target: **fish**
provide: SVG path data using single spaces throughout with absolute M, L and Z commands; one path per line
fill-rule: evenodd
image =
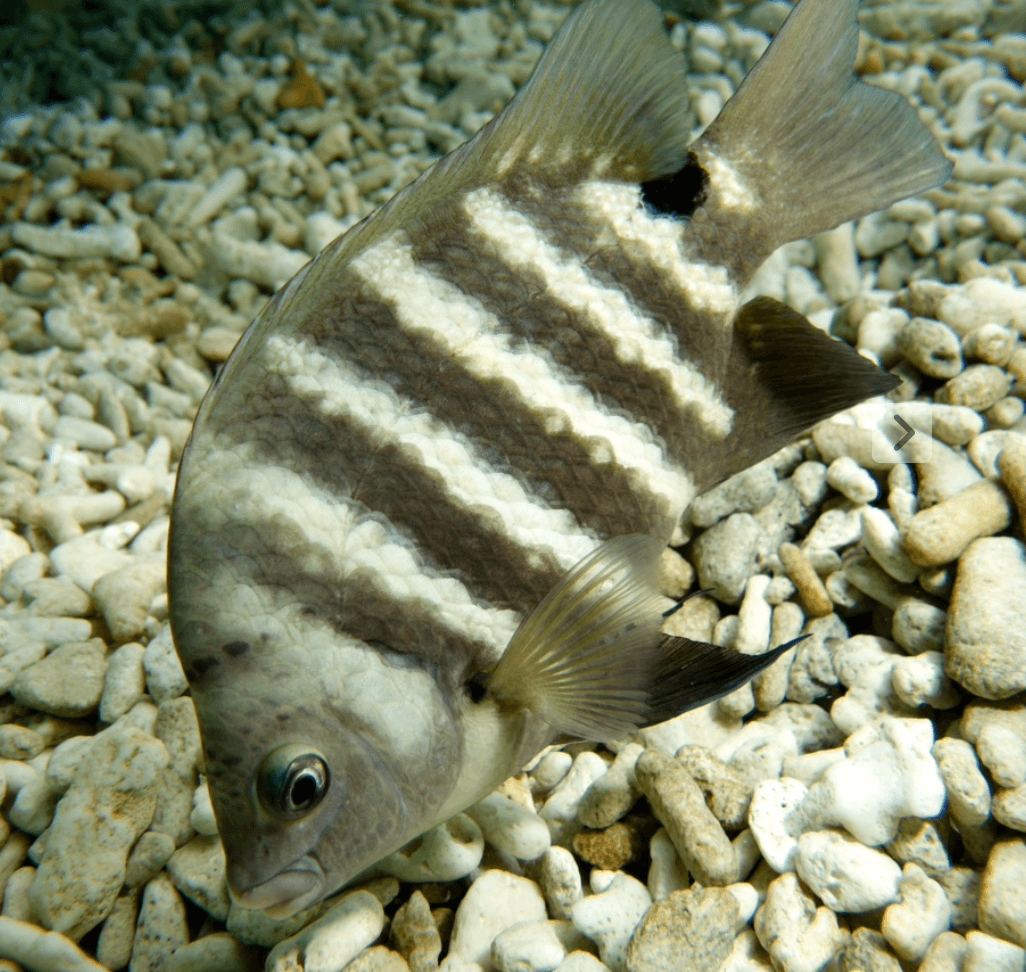
M 201 727 L 206 772 L 234 901 L 281 918 L 311 907 L 420 835 L 481 799 L 553 741 L 615 739 L 722 696 L 764 669 L 788 644 L 756 657 L 662 632 L 673 603 L 659 592 L 659 561 L 668 543 L 681 543 L 681 516 L 695 495 L 776 451 L 827 416 L 896 387 L 897 380 L 772 297 L 741 301 L 754 272 L 772 251 L 938 185 L 952 167 L 908 101 L 856 77 L 857 0 L 802 0 L 719 115 L 695 140 L 685 59 L 670 43 L 663 14 L 651 0 L 590 0 L 570 12 L 524 87 L 480 132 L 327 247 L 269 300 L 212 383 L 183 454 L 173 501 L 168 563 L 170 622 Z

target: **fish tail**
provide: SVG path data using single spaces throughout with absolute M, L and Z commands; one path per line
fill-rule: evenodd
M 766 52 L 718 116 L 692 148 L 690 179 L 694 181 L 696 164 L 707 183 L 704 204 L 695 214 L 696 232 L 705 218 L 714 227 L 727 217 L 749 223 L 738 232 L 748 246 L 731 248 L 745 251 L 741 277 L 754 270 L 772 250 L 789 241 L 805 238 L 929 189 L 946 179 L 952 167 L 914 109 L 901 95 L 861 82 L 853 71 L 858 43 L 857 0 L 800 0 Z M 731 262 L 705 253 L 712 263 Z

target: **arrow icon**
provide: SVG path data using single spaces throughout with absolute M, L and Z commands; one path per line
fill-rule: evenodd
M 894 444 L 894 450 L 899 451 L 912 438 L 915 433 L 912 427 L 905 422 L 896 412 L 893 419 L 905 430 L 905 434 Z

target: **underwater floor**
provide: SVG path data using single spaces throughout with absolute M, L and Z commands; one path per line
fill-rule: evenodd
M 271 294 L 328 243 L 476 131 L 519 87 L 570 7 L 560 2 L 505 0 L 479 5 L 450 0 L 296 1 L 271 9 L 238 7 L 212 20 L 196 6 L 142 8 L 90 26 L 68 67 L 70 87 L 38 85 L 75 18 L 64 7 L 42 6 L 2 37 L 9 50 L 0 157 L 0 970 L 427 972 L 770 971 L 1024 972 L 1026 953 L 1026 3 L 991 0 L 864 2 L 858 73 L 909 98 L 956 164 L 947 185 L 811 240 L 783 246 L 760 270 L 751 292 L 776 296 L 904 379 L 892 400 L 859 406 L 695 501 L 685 518 L 686 545 L 665 556 L 665 594 L 708 589 L 671 618 L 667 631 L 759 653 L 804 633 L 811 636 L 744 689 L 611 748 L 579 744 L 548 750 L 491 796 L 381 864 L 377 877 L 282 922 L 230 902 L 189 690 L 170 638 L 164 564 L 175 472 L 199 402 L 240 335 Z M 790 10 L 782 0 L 677 5 L 671 38 L 687 56 L 699 128 L 713 119 Z M 896 410 L 914 427 L 917 452 L 888 455 Z M 93 69 L 96 85 L 72 103 L 29 105 L 40 90 L 79 90 Z

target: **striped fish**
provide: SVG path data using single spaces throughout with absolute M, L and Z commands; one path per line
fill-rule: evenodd
M 476 136 L 319 255 L 273 298 L 239 343 L 202 405 L 180 467 L 170 544 L 169 583 L 173 632 L 200 718 L 209 783 L 236 901 L 281 917 L 311 906 L 392 851 L 481 798 L 553 739 L 612 738 L 728 693 L 771 661 L 664 635 L 656 565 L 691 498 L 837 411 L 892 388 L 896 381 L 774 299 L 738 300 L 754 271 L 773 249 L 933 187 L 950 171 L 936 144 L 904 99 L 856 80 L 857 0 L 803 0 L 719 117 L 693 145 L 685 60 L 669 44 L 660 12 L 649 0 L 591 0 L 570 15 L 518 97 Z

